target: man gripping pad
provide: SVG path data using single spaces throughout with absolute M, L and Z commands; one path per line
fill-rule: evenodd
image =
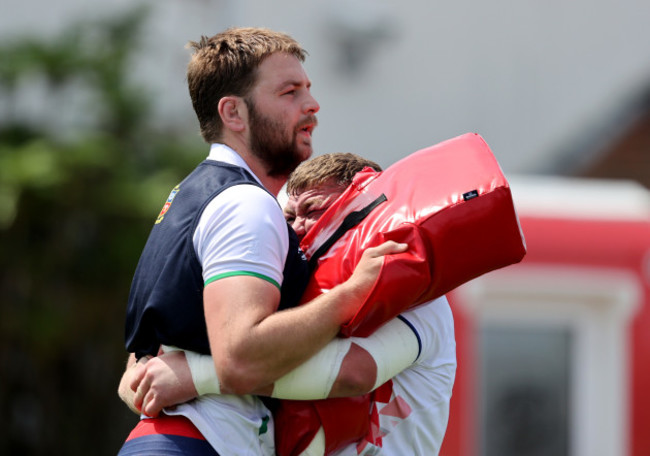
M 301 246 L 316 268 L 302 300 L 306 302 L 349 278 L 366 248 L 378 245 L 387 240 L 408 243 L 408 252 L 386 257 L 382 270 L 369 295 L 359 307 L 354 317 L 341 330 L 341 336 L 367 336 L 379 326 L 411 307 L 430 301 L 487 272 L 521 261 L 527 250 L 514 207 L 509 186 L 487 144 L 478 134 L 466 134 L 416 152 L 399 161 L 382 172 L 364 171 L 356 175 L 353 182 L 304 237 Z M 344 220 L 350 224 L 359 223 L 346 231 Z
M 301 246 L 315 269 L 302 301 L 307 302 L 350 277 L 364 250 L 388 240 L 409 243 L 408 252 L 386 257 L 376 283 L 351 320 L 341 328 L 341 336 L 367 336 L 384 323 L 410 308 L 428 302 L 485 273 L 521 261 L 526 252 L 525 242 L 514 207 L 509 186 L 487 144 L 478 134 L 465 134 L 414 153 L 379 173 L 368 169 L 358 173 L 351 184 L 303 238 Z M 314 401 L 282 401 L 276 413 L 276 451 L 279 456 L 298 456 L 316 434 L 321 425 L 325 429 L 326 455 L 364 437 L 370 423 L 368 412 L 371 395 Z

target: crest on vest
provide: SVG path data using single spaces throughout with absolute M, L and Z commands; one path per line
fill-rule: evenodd
M 176 195 L 179 191 L 180 186 L 178 184 L 177 186 L 173 188 L 155 222 L 155 224 L 157 224 L 161 223 L 164 217 L 164 216 L 171 206 L 172 203 Z

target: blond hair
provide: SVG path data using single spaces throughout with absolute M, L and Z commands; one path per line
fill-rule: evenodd
M 316 157 L 299 165 L 291 174 L 287 182 L 287 193 L 290 195 L 295 195 L 319 186 L 326 182 L 331 181 L 343 187 L 347 187 L 352 181 L 354 175 L 366 167 L 369 167 L 376 171 L 382 171 L 381 167 L 372 161 L 351 153 L 330 153 Z

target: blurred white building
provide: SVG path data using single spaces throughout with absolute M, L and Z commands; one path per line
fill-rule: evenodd
M 101 17 L 145 3 L 153 8 L 145 36 L 148 53 L 137 68 L 159 92 L 158 104 L 161 120 L 197 131 L 185 86 L 184 73 L 189 53 L 184 47 L 187 42 L 234 25 L 266 26 L 288 32 L 297 38 L 311 53 L 305 65 L 313 82 L 313 91 L 321 105 L 320 125 L 315 134 L 315 153 L 347 151 L 363 154 L 385 166 L 418 149 L 469 131 L 479 132 L 491 146 L 506 173 L 556 173 L 583 162 L 598 151 L 577 150 L 579 156 L 567 161 L 566 154 L 584 144 L 585 136 L 595 136 L 599 145 L 612 139 L 633 120 L 627 107 L 650 87 L 650 30 L 647 26 L 650 3 L 640 0 L 578 0 L 567 2 L 497 0 L 490 2 L 463 0 L 453 2 L 369 0 L 277 0 L 270 2 L 257 0 L 113 1 L 62 0 L 55 3 L 4 0 L 0 24 L 0 37 L 5 41 L 30 32 L 47 36 L 66 28 L 70 21 Z

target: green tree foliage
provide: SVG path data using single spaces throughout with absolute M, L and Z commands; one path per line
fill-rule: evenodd
M 137 418 L 117 398 L 116 389 L 126 358 L 123 342 L 124 312 L 132 275 L 152 223 L 171 189 L 202 157 L 206 150 L 197 135 L 179 136 L 152 122 L 150 101 L 153 95 L 131 79 L 131 66 L 148 13 L 141 9 L 110 20 L 75 25 L 51 40 L 26 39 L 0 48 L 0 383 L 0 414 L 0 454 L 42 455 L 115 454 Z M 34 93 L 43 94 L 42 110 L 26 115 L 21 104 L 24 97 Z

